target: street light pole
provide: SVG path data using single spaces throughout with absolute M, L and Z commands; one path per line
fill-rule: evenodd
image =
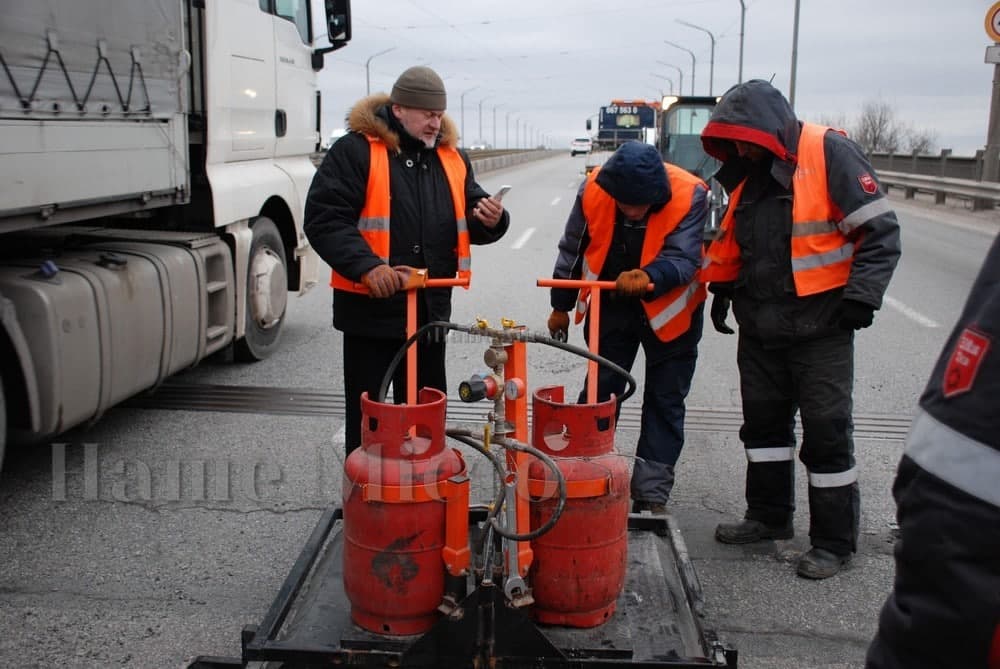
M 653 77 L 664 80 L 668 82 L 670 86 L 669 91 L 672 96 L 674 92 L 674 87 L 673 80 L 668 77 L 654 73 L 650 73 Z M 662 91 L 661 96 L 662 98 Z
M 790 77 L 789 100 L 790 105 L 794 110 L 795 98 L 796 77 L 797 65 L 797 53 L 799 21 L 800 0 L 795 0 L 794 10 L 793 31 L 793 38 L 792 55 Z
M 479 100 L 478 107 L 478 111 L 479 137 L 477 138 L 477 142 L 484 143 L 482 128 L 482 102 L 489 99 L 493 96 L 487 96 Z
M 744 28 L 745 22 L 746 5 L 744 0 L 739 0 L 741 7 L 740 30 L 739 60 L 738 77 L 738 84 L 742 83 L 743 67 Z
M 699 30 L 709 35 L 711 41 L 710 64 L 710 75 L 709 96 L 713 95 L 714 73 L 714 56 L 716 40 L 712 32 L 705 28 L 683 20 L 678 19 L 678 22 L 682 24 Z M 798 4 L 798 0 L 796 0 L 796 8 Z
M 497 148 L 496 129 L 496 110 L 504 105 L 502 102 L 501 104 L 493 106 L 493 140 L 491 148 L 495 149 Z
M 391 51 L 397 47 L 391 47 L 384 50 L 376 53 L 369 57 L 366 61 L 365 67 L 366 69 L 366 95 L 370 95 L 370 71 L 369 67 L 372 60 L 377 56 L 382 55 Z
M 695 89 L 696 58 L 694 52 L 684 47 L 670 41 L 664 40 L 665 43 L 669 45 L 682 50 L 688 52 L 691 57 L 692 63 L 691 88 L 691 95 L 694 95 Z
M 464 98 L 466 94 L 478 88 L 476 85 L 475 87 L 468 89 L 460 94 L 460 146 L 464 148 L 465 144 L 464 117 Z
M 668 63 L 664 61 L 657 60 L 656 63 L 666 66 L 671 67 L 677 70 L 679 77 L 678 94 L 683 95 L 683 73 L 682 69 L 678 66 L 674 64 Z

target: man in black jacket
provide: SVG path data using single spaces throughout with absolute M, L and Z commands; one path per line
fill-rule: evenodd
M 893 489 L 900 531 L 895 547 L 896 574 L 894 588 L 882 609 L 878 631 L 867 653 L 866 669 L 927 669 L 945 667 L 1000 669 L 1000 411 L 1000 236 L 988 254 L 959 319 L 941 353 L 922 396 L 898 468 Z
M 457 148 L 458 134 L 455 124 L 446 114 L 446 92 L 441 78 L 430 68 L 418 66 L 403 71 L 389 95 L 376 94 L 356 102 L 348 116 L 349 132 L 331 147 L 315 175 L 306 201 L 304 230 L 311 244 L 333 271 L 333 326 L 343 332 L 343 359 L 346 408 L 345 445 L 348 454 L 361 444 L 361 394 L 366 391 L 374 400 L 391 361 L 405 341 L 406 305 L 404 289 L 417 268 L 426 268 L 429 279 L 470 275 L 469 245 L 492 243 L 503 237 L 509 225 L 509 214 L 477 184 L 467 155 Z M 444 333 L 429 332 L 418 345 L 418 387 L 434 387 L 446 393 Z M 451 288 L 424 289 L 418 301 L 418 326 L 430 321 L 448 321 L 451 314 Z M 396 402 L 405 400 L 405 365 L 399 365 L 392 380 Z
M 871 326 L 900 255 L 899 224 L 862 150 L 842 133 L 821 125 L 799 122 L 786 98 L 767 81 L 753 80 L 732 87 L 719 102 L 701 135 L 706 152 L 724 163 L 715 176 L 731 195 L 719 236 L 705 251 L 709 261 L 702 275 L 714 296 L 710 314 L 716 331 L 732 334 L 725 320 L 731 302 L 740 331 L 737 356 L 744 421 L 740 431 L 747 459 L 745 517 L 739 522 L 718 525 L 715 539 L 729 545 L 792 537 L 794 504 L 795 415 L 800 415 L 803 437 L 799 457 L 808 470 L 811 549 L 797 562 L 798 575 L 819 580 L 837 574 L 857 549 L 860 497 L 852 434 L 854 331 Z

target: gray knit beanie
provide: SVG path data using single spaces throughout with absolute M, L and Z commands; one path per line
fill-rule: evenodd
M 442 80 L 436 72 L 429 67 L 421 66 L 415 66 L 407 69 L 399 77 L 393 86 L 390 97 L 392 103 L 407 107 L 436 111 L 444 111 L 446 107 L 446 91 Z

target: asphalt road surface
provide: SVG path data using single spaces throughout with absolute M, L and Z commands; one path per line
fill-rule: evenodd
M 178 375 L 158 394 L 147 395 L 50 444 L 9 450 L 0 485 L 0 665 L 23 667 L 178 667 L 195 654 L 239 655 L 241 627 L 260 621 L 321 512 L 339 499 L 343 415 L 337 400 L 341 396 L 339 337 L 330 326 L 330 294 L 323 281 L 315 290 L 291 301 L 282 349 L 267 362 L 238 366 L 220 358 Z M 795 577 L 795 560 L 808 546 L 808 513 L 803 506 L 795 519 L 795 539 L 737 547 L 720 545 L 711 538 L 715 524 L 741 516 L 745 459 L 737 437 L 739 401 L 735 371 L 735 340 L 706 329 L 689 406 L 692 417 L 670 507 L 682 530 L 706 599 L 703 624 L 740 652 L 740 666 L 753 669 L 860 668 L 882 604 L 892 584 L 894 509 L 890 489 L 908 422 L 932 364 L 959 311 L 987 247 L 1000 226 L 999 215 L 895 200 L 904 230 L 904 257 L 874 326 L 857 336 L 856 446 L 863 498 L 860 550 L 847 571 L 820 583 Z M 550 274 L 557 241 L 582 175 L 585 157 L 560 156 L 479 176 L 486 189 L 513 185 L 504 202 L 513 215 L 513 228 L 502 242 L 474 250 L 473 288 L 455 293 L 454 321 L 513 319 L 541 331 L 548 314 L 548 297 L 533 281 Z M 548 349 L 529 352 L 529 386 L 564 385 L 572 394 L 579 390 L 585 371 L 581 359 Z M 449 348 L 449 385 L 483 369 L 484 339 L 453 334 Z M 198 410 L 197 398 L 233 392 L 240 389 L 281 388 L 249 411 L 237 401 L 230 409 Z M 626 405 L 616 443 L 622 454 L 634 453 L 639 394 Z M 479 498 L 487 497 L 488 467 L 471 458 Z M 797 471 L 800 500 L 806 500 L 803 468 Z M 478 408 L 466 405 L 461 416 L 474 422 Z M 574 328 L 570 342 L 582 345 L 581 332 Z M 633 369 L 641 386 L 641 358 Z

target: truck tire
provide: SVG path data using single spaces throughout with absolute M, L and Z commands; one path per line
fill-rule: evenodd
M 3 463 L 5 452 L 5 447 L 7 431 L 6 410 L 6 401 L 3 384 L 2 374 L 0 374 L 0 472 L 2 472 Z
M 249 223 L 253 234 L 248 260 L 245 297 L 245 316 L 246 332 L 244 337 L 236 342 L 234 352 L 237 360 L 247 362 L 263 360 L 277 349 L 284 321 L 288 295 L 287 264 L 284 245 L 276 225 L 267 217 L 259 217 Z

